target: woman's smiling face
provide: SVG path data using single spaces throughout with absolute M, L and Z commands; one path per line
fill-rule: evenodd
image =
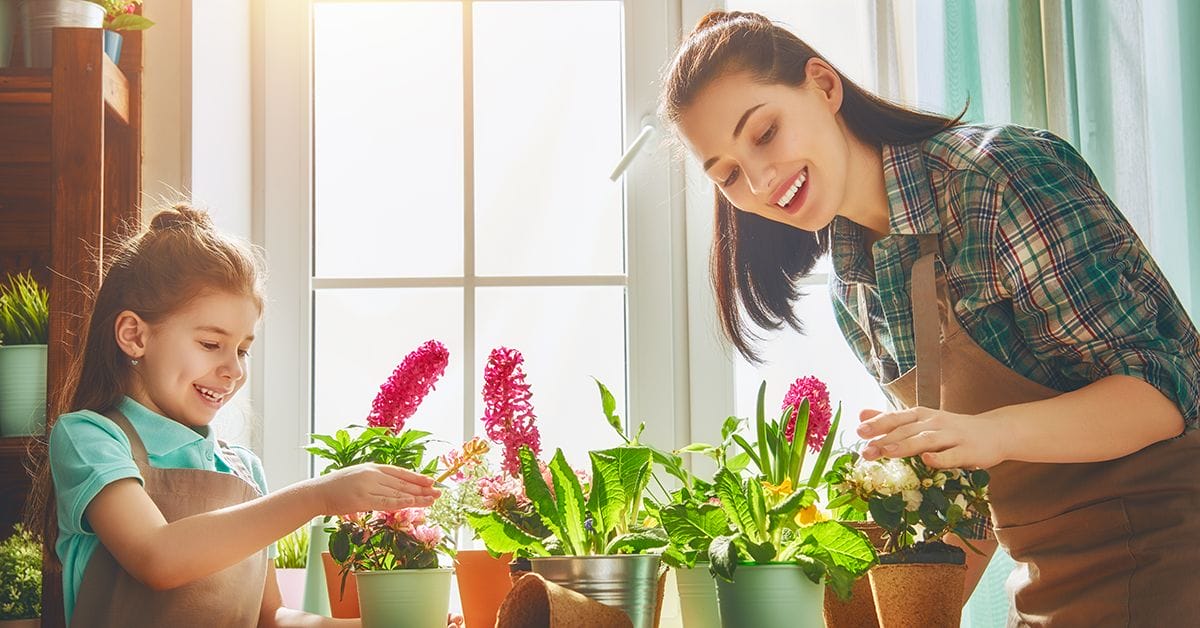
M 678 122 L 679 134 L 727 199 L 738 209 L 805 230 L 818 231 L 830 223 L 844 202 L 850 151 L 847 133 L 837 114 L 841 104 L 841 82 L 831 67 L 816 58 L 809 60 L 806 81 L 800 86 L 761 83 L 747 72 L 730 71 L 701 89 L 693 103 L 681 111 Z

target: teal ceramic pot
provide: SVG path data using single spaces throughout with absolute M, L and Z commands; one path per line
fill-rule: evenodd
M 44 433 L 46 416 L 46 378 L 48 345 L 0 345 L 0 437 L 26 436 Z
M 674 569 L 684 628 L 721 628 L 721 623 L 717 597 L 717 586 L 710 572 L 708 563 L 697 563 L 693 569 Z
M 734 582 L 728 582 L 719 577 L 715 578 L 722 626 L 726 628 L 743 628 L 753 626 L 787 626 L 791 628 L 824 628 L 823 608 L 825 588 L 823 584 L 815 584 L 805 575 L 800 567 L 794 564 L 766 564 L 762 565 L 739 565 L 734 573 Z
M 122 34 L 118 32 L 109 30 L 104 30 L 103 39 L 103 48 L 105 53 L 115 64 L 119 63 L 123 40 Z

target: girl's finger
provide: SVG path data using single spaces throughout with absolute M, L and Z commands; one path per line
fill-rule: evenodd
M 877 410 L 873 409 L 864 409 L 860 411 L 859 417 L 859 421 L 863 422 L 882 414 L 882 411 Z
M 898 426 L 916 421 L 928 415 L 931 411 L 925 408 L 918 407 L 894 412 L 882 413 L 875 417 L 861 423 L 857 429 L 857 433 L 860 437 L 868 438 L 889 433 Z
M 433 478 L 399 467 L 388 465 L 378 465 L 378 468 L 390 476 L 415 484 L 423 486 L 432 486 L 434 482 Z

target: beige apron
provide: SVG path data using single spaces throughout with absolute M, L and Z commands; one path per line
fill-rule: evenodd
M 1117 460 L 1094 463 L 1045 464 L 1008 461 L 989 469 L 992 515 L 997 539 L 1018 564 L 1007 584 L 1015 599 L 1008 626 L 1086 627 L 1129 626 L 1163 627 L 1200 626 L 1200 433 L 1200 429 L 1178 439 L 1160 442 Z M 937 236 L 922 236 L 921 257 L 913 264 L 911 292 L 916 342 L 916 367 L 883 388 L 903 407 L 923 406 L 963 414 L 977 414 L 1002 406 L 1042 400 L 1060 394 L 1009 369 L 977 345 L 956 320 L 935 267 Z M 1113 407 L 1132 421 L 1139 420 L 1138 407 Z
M 127 573 L 101 543 L 87 564 L 70 624 L 74 628 L 109 626 L 116 627 L 257 626 L 267 568 L 266 548 L 230 567 L 190 584 L 166 591 L 154 591 Z M 126 417 L 116 411 L 107 414 L 127 435 L 147 492 L 168 522 L 248 501 L 259 496 L 257 487 L 238 457 L 219 443 L 218 454 L 238 475 L 198 469 L 162 469 L 150 466 L 144 444 Z

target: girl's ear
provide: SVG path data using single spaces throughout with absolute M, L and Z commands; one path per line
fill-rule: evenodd
M 824 94 L 832 113 L 839 113 L 843 98 L 843 86 L 841 76 L 825 61 L 817 57 L 811 57 L 806 64 L 806 80 L 812 84 Z
M 149 329 L 149 325 L 135 313 L 126 309 L 118 314 L 115 321 L 114 330 L 116 341 L 120 349 L 131 359 L 139 359 L 145 354 L 146 339 Z

